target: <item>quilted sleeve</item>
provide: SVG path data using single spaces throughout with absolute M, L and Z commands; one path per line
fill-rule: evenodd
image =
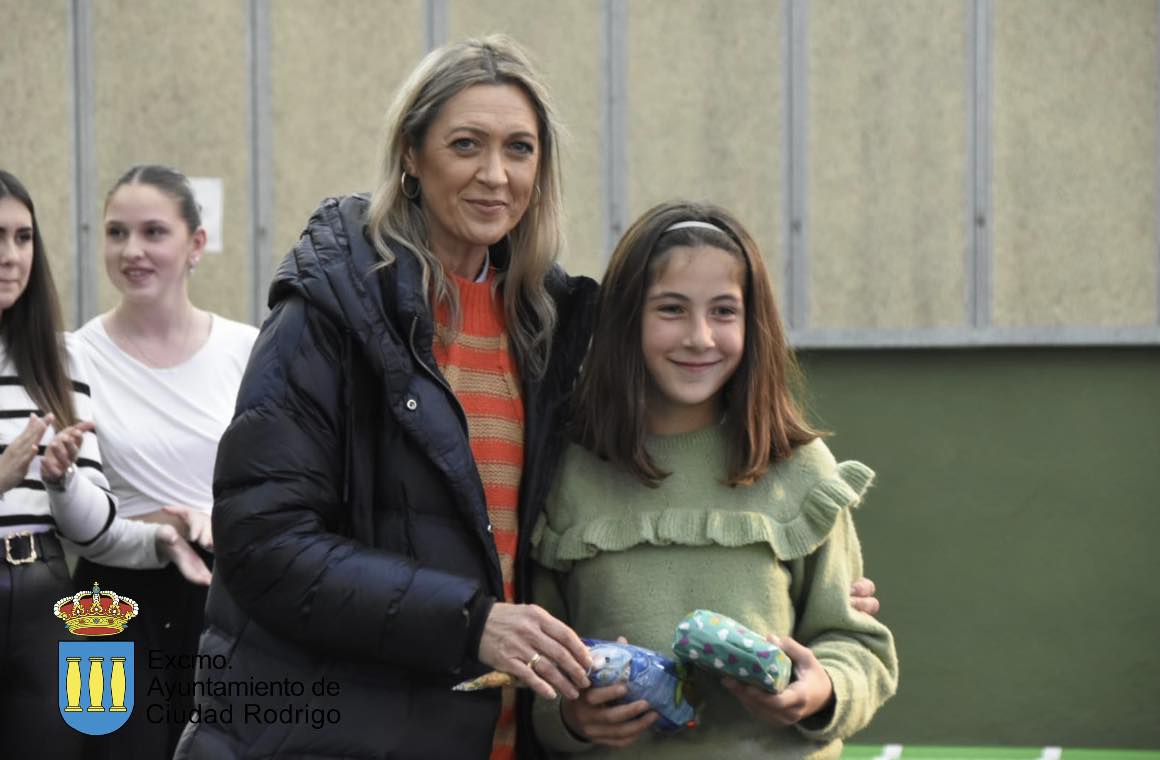
M 240 389 L 235 417 L 221 440 L 215 470 L 213 524 L 216 547 L 215 571 L 239 606 L 262 626 L 283 637 L 317 650 L 396 663 L 411 669 L 451 672 L 476 655 L 477 618 L 488 611 L 477 580 L 423 568 L 406 556 L 365 545 L 340 533 L 351 509 L 343 500 L 345 408 L 342 399 L 342 329 L 295 296 L 278 303 L 261 331 Z

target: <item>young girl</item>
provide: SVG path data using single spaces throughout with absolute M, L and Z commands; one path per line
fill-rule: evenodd
M 211 549 L 212 476 L 219 438 L 232 418 L 238 387 L 258 330 L 195 307 L 189 296 L 189 279 L 204 253 L 206 234 L 191 186 L 184 174 L 165 166 L 143 165 L 130 168 L 112 187 L 105 202 L 105 271 L 122 298 L 112 310 L 91 320 L 76 334 L 94 375 L 92 389 L 107 474 L 122 516 L 149 523 L 169 523 L 207 551 Z M 185 656 L 197 651 L 210 572 L 202 565 L 204 583 L 189 583 L 175 569 L 114 569 L 78 562 L 76 581 L 97 576 L 128 590 L 149 614 L 136 621 L 129 632 L 141 649 Z M 171 757 L 193 702 L 189 686 L 195 673 L 187 656 L 178 667 L 140 669 L 138 678 L 172 687 L 173 697 L 139 693 L 137 707 L 126 726 L 114 735 L 90 739 L 87 753 L 96 757 L 121 757 L 128 741 L 141 757 Z
M 116 519 L 93 430 L 89 383 L 73 344 L 62 341 L 60 309 L 31 197 L 14 175 L 0 169 L 0 538 L 3 544 L 0 566 L 0 727 L 5 757 L 79 757 L 81 735 L 61 724 L 57 703 L 57 641 L 69 637 L 62 624 L 51 613 L 53 603 L 80 590 L 69 578 L 63 549 L 112 565 L 161 564 L 173 559 L 186 571 L 196 557 L 171 526 L 145 524 Z M 131 590 L 106 583 L 106 578 L 85 577 L 81 589 L 99 580 L 105 588 L 131 594 Z
M 566 453 L 557 482 L 533 538 L 538 565 L 535 598 L 582 635 L 606 640 L 624 636 L 629 642 L 670 654 L 676 622 L 696 608 L 712 609 L 772 637 L 793 661 L 795 681 L 778 696 L 703 672 L 694 675 L 704 704 L 699 727 L 666 737 L 647 730 L 657 717 L 644 701 L 618 705 L 624 686 L 589 689 L 579 700 L 556 703 L 538 699 L 534 724 L 541 742 L 557 752 L 632 745 L 634 758 L 704 758 L 707 750 L 729 757 L 838 757 L 843 738 L 862 728 L 896 688 L 897 660 L 891 634 L 879 621 L 850 607 L 848 591 L 863 570 L 852 514 L 874 474 L 859 462 L 838 463 L 804 419 L 790 391 L 794 368 L 765 266 L 753 239 L 729 213 L 708 205 L 669 202 L 651 209 L 629 229 L 615 252 L 603 283 L 595 332 L 577 394 L 577 442 Z

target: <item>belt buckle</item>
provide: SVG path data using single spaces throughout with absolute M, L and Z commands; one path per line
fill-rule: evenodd
M 4 537 L 4 548 L 5 560 L 12 565 L 20 565 L 29 564 L 39 559 L 36 549 L 34 538 L 34 534 L 29 531 L 10 535 Z M 12 552 L 12 538 L 28 538 L 29 554 L 25 557 L 13 557 Z

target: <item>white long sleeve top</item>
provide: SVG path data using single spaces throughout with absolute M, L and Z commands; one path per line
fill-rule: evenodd
M 99 563 L 127 567 L 161 567 L 167 562 L 157 556 L 155 542 L 159 525 L 121 519 L 116 515 L 116 502 L 104 473 L 97 435 L 91 432 L 84 435 L 76 465 L 77 474 L 63 493 L 47 489 L 41 477 L 41 457 L 34 458 L 23 480 L 0 496 L 0 537 L 26 532 L 34 533 L 55 530 L 68 550 Z M 43 415 L 47 412 L 38 408 L 20 381 L 4 344 L 0 340 L 0 452 L 24 429 L 31 414 Z M 91 394 L 87 368 L 74 340 L 66 338 L 74 405 L 79 420 L 93 420 Z M 49 429 L 40 442 L 40 455 L 53 438 L 56 432 Z

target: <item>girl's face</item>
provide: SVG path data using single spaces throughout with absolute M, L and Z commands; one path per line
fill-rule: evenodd
M 743 278 L 745 266 L 737 257 L 719 248 L 678 246 L 667 251 L 647 292 L 642 317 L 642 351 L 648 375 L 646 422 L 651 434 L 676 434 L 707 427 L 718 420 L 723 410 L 723 389 L 738 367 L 744 350 L 745 326 Z
M 191 233 L 179 210 L 178 201 L 150 184 L 126 184 L 117 189 L 109 199 L 105 212 L 105 265 L 110 280 L 126 300 L 156 302 L 184 293 L 190 266 L 197 263 L 203 253 L 205 242 L 205 230 L 200 228 Z
M 9 309 L 16 303 L 27 287 L 32 266 L 33 250 L 33 222 L 30 210 L 13 196 L 0 197 L 0 314 Z

